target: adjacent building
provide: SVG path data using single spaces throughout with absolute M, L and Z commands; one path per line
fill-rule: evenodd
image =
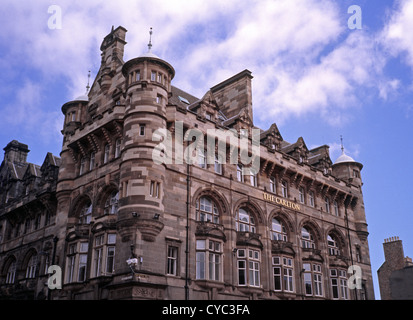
M 7 147 L 1 171 L 1 200 L 0 214 L 2 229 L 0 261 L 2 294 L 13 298 L 15 288 L 35 279 L 43 283 L 31 288 L 31 298 L 49 297 L 53 299 L 374 299 L 367 226 L 362 191 L 361 164 L 344 153 L 333 163 L 330 158 L 328 145 L 308 150 L 303 138 L 291 143 L 284 140 L 275 123 L 265 130 L 256 127 L 253 122 L 251 72 L 244 70 L 207 90 L 203 97 L 196 97 L 172 85 L 175 70 L 171 64 L 149 51 L 128 61 L 123 62 L 126 28 L 113 28 L 101 44 L 101 66 L 88 93 L 64 104 L 63 146 L 59 159 L 49 154 L 41 168 L 26 163 L 24 156 L 10 158 Z M 52 261 L 62 269 L 62 289 L 48 290 L 45 271 Z M 33 206 L 44 221 L 51 214 L 49 222 L 12 237 L 17 225 L 24 228 L 27 213 L 34 211 Z M 361 281 L 357 289 L 352 289 L 348 268 L 353 265 L 361 267 Z M 19 153 L 27 155 L 27 147 L 17 142 Z M 35 189 L 26 189 L 29 180 L 38 181 Z M 37 261 L 28 262 L 34 254 Z
M 27 156 L 29 152 L 28 146 L 13 139 L 4 149 L 4 159 L 0 166 L 0 294 L 0 299 L 12 298 L 17 299 L 42 299 L 46 298 L 45 284 L 49 276 L 47 272 L 48 267 L 53 264 L 53 255 L 56 249 L 56 242 L 55 238 L 56 232 L 55 223 L 57 202 L 56 195 L 56 186 L 61 159 L 48 152 L 42 165 L 27 163 Z
M 397 237 L 390 237 L 392 238 L 385 239 L 383 245 L 385 261 L 380 267 L 377 272 L 378 276 L 380 291 L 381 300 L 409 300 L 413 299 L 413 264 L 412 259 L 404 255 L 402 240 Z

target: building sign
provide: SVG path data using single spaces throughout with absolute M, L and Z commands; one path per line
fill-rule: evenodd
M 297 204 L 282 198 L 280 198 L 274 195 L 270 194 L 264 192 L 263 194 L 264 200 L 281 205 L 287 208 L 299 211 L 301 210 L 300 205 Z

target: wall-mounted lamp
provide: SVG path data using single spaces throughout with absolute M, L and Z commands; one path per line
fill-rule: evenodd
M 133 212 L 131 213 L 134 218 L 137 218 L 141 215 L 136 212 Z
M 153 217 L 154 220 L 158 220 L 160 216 L 160 214 L 156 213 L 155 213 Z

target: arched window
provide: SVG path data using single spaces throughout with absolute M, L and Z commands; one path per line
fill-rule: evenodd
M 256 231 L 255 221 L 253 216 L 244 208 L 240 208 L 237 213 L 236 226 L 237 231 L 246 232 L 250 232 L 255 233 Z
M 272 234 L 272 240 L 285 241 L 287 241 L 287 234 L 286 229 L 283 223 L 279 220 L 275 218 L 273 218 L 272 221 L 272 230 L 271 228 Z
M 301 233 L 302 248 L 311 248 L 315 249 L 315 245 L 314 238 L 313 234 L 305 227 L 303 227 Z
M 91 222 L 92 210 L 92 204 L 90 200 L 88 200 L 82 207 L 80 211 L 79 218 L 79 222 L 82 224 L 88 224 Z
M 35 278 L 36 273 L 37 261 L 37 254 L 35 253 L 33 253 L 30 258 L 27 265 L 26 272 L 26 278 Z
M 203 196 L 201 197 L 200 197 L 196 204 L 197 216 L 198 221 L 203 221 L 212 222 L 218 224 L 219 222 L 219 212 L 217 207 L 215 203 L 208 197 Z
M 105 203 L 104 214 L 116 214 L 118 210 L 119 192 L 117 191 L 113 191 L 107 198 Z
M 6 278 L 5 284 L 13 284 L 15 280 L 16 270 L 16 261 L 13 257 L 13 259 L 10 263 L 7 269 Z
M 327 243 L 329 255 L 339 255 L 340 253 L 339 246 L 335 236 L 330 234 L 327 237 Z

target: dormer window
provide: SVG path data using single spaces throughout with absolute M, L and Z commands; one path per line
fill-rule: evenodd
M 205 117 L 206 119 L 211 121 L 213 117 L 213 115 L 212 114 L 207 112 Z
M 189 105 L 190 103 L 187 99 L 181 96 L 178 96 L 179 100 L 184 103 Z

